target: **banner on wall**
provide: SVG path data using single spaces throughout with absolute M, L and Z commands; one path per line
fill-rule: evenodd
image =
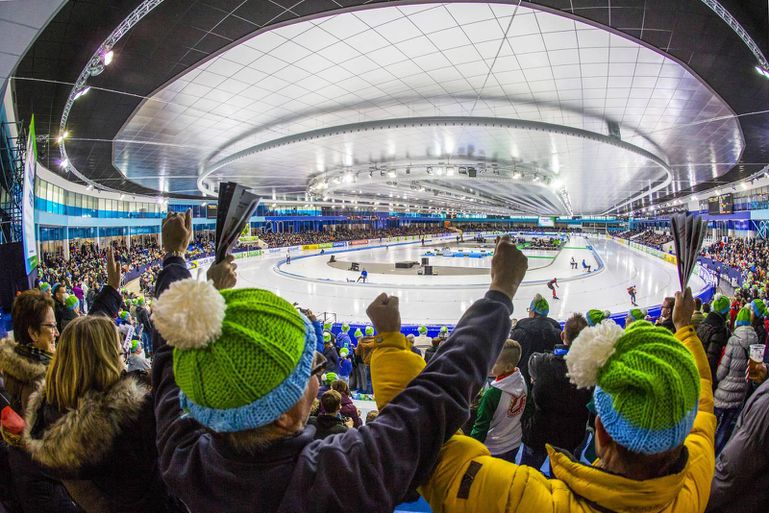
M 37 155 L 34 116 L 33 114 L 30 123 L 24 167 L 23 195 L 22 206 L 23 234 L 23 244 L 26 274 L 29 275 L 38 265 L 38 260 L 34 218 L 34 188 L 36 172 L 36 167 Z

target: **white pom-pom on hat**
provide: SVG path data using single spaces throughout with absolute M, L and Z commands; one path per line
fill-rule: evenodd
M 573 342 L 565 357 L 570 381 L 582 389 L 597 385 L 598 373 L 614 352 L 616 343 L 620 337 L 624 334 L 624 330 L 611 319 L 607 319 L 595 326 L 584 328 Z
M 226 304 L 224 298 L 214 286 L 212 282 L 199 281 L 194 279 L 186 279 L 172 283 L 157 301 L 153 309 L 152 320 L 159 333 L 170 345 L 180 349 L 194 349 L 206 347 L 209 343 L 221 335 L 223 321 L 225 316 Z

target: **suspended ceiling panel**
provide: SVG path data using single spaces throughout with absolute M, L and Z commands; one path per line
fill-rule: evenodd
M 471 151 L 484 162 L 510 162 L 542 170 L 542 176 L 563 181 L 574 213 L 602 213 L 641 193 L 666 185 L 678 189 L 723 175 L 739 158 L 745 145 L 738 124 L 727 104 L 681 64 L 633 40 L 560 14 L 507 4 L 454 3 L 378 7 L 311 19 L 264 31 L 227 49 L 175 79 L 142 103 L 122 128 L 113 142 L 113 164 L 129 179 L 147 187 L 176 192 L 213 191 L 218 181 L 233 179 L 271 194 L 301 194 L 313 178 L 348 166 L 384 164 L 403 169 L 416 160 L 449 161 Z M 584 138 L 559 135 L 557 130 L 504 131 L 484 129 L 394 129 L 333 135 L 340 126 L 412 117 L 490 117 L 546 123 L 603 136 L 611 135 L 664 161 L 668 171 L 635 154 Z M 508 182 L 499 193 L 513 202 L 521 193 L 521 186 Z M 252 149 L 293 136 L 293 143 L 254 153 Z M 562 202 L 552 201 L 554 207 L 542 206 L 541 212 L 567 211 Z M 301 138 L 301 134 L 327 129 L 329 136 Z M 708 166 L 697 165 L 705 154 L 711 160 Z

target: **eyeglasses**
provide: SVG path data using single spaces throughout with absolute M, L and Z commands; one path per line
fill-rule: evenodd
M 58 328 L 56 324 L 54 323 L 42 323 L 41 326 L 49 328 L 55 331 L 58 331 Z
M 325 371 L 327 363 L 327 358 L 322 354 L 316 351 L 314 354 L 313 363 L 310 376 L 319 376 Z

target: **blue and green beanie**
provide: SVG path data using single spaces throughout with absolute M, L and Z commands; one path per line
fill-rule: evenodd
M 595 387 L 593 399 L 597 413 L 606 431 L 616 443 L 634 453 L 657 454 L 671 450 L 682 445 L 692 428 L 697 411 L 700 388 L 700 377 L 692 355 L 686 347 L 665 328 L 657 327 L 644 320 L 634 322 L 624 331 L 610 319 L 593 327 L 585 328 L 574 341 L 566 357 L 570 380 L 580 388 Z
M 49 283 L 45 282 L 41 282 L 39 285 L 39 289 L 43 292 L 50 292 L 51 290 L 51 286 Z
M 712 305 L 712 309 L 716 312 L 720 314 L 725 315 L 729 311 L 730 307 L 730 301 L 726 296 L 720 295 L 713 301 Z
M 585 316 L 588 326 L 594 326 L 598 324 L 604 320 L 610 318 L 610 312 L 606 310 L 589 309 Z
M 121 320 L 126 321 L 128 320 L 129 316 L 130 315 L 128 311 L 122 310 L 120 312 L 119 310 L 118 316 Z
M 754 299 L 751 304 L 752 311 L 756 317 L 762 319 L 766 316 L 767 312 L 767 308 L 763 300 L 759 299 Z
M 530 304 L 529 310 L 534 312 L 538 315 L 543 316 L 547 316 L 549 312 L 549 304 L 547 300 L 543 298 L 540 294 L 536 294 Z
M 69 310 L 73 310 L 78 307 L 80 303 L 78 298 L 74 295 L 69 295 L 65 300 L 64 304 Z
M 641 320 L 645 320 L 647 314 L 647 310 L 640 308 L 632 308 L 628 313 L 627 321 L 630 323 Z
M 741 308 L 738 313 L 735 320 L 735 327 L 744 326 L 751 326 L 751 307 L 746 306 Z
M 309 380 L 317 340 L 321 335 L 309 320 L 287 301 L 268 291 L 259 289 L 233 289 L 218 291 L 207 282 L 188 279 L 173 283 L 156 302 L 153 319 L 156 328 L 173 348 L 173 369 L 181 407 L 200 423 L 215 432 L 236 432 L 254 429 L 269 424 L 291 408 L 304 394 Z

